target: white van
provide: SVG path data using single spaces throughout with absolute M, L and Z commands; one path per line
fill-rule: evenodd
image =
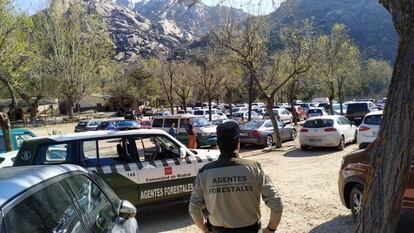
M 211 112 L 212 121 L 220 120 L 224 120 L 227 119 L 227 116 L 219 110 L 215 109 L 212 109 Z M 199 109 L 201 110 L 197 110 L 193 111 L 193 115 L 199 116 L 203 116 L 207 119 L 209 119 L 209 110 L 207 109 Z
M 177 140 L 184 144 L 184 145 L 188 145 L 188 137 L 187 133 L 185 129 L 185 121 L 191 118 L 193 126 L 196 131 L 197 135 L 197 145 L 202 146 L 215 146 L 217 143 L 216 130 L 216 126 L 211 124 L 204 116 L 199 116 L 187 114 L 185 115 L 159 116 L 153 118 L 152 128 L 157 129 L 161 129 L 168 132 L 172 124 L 175 123 L 177 130 Z

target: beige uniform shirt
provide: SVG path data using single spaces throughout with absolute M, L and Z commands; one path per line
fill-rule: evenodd
M 254 224 L 261 219 L 260 210 L 260 197 L 262 197 L 266 205 L 274 212 L 282 212 L 283 206 L 278 192 L 269 178 L 263 171 L 260 164 L 257 162 L 239 158 L 234 154 L 231 155 L 221 156 L 217 161 L 207 164 L 200 170 L 195 182 L 190 201 L 189 208 L 190 214 L 196 213 L 205 208 L 208 210 L 210 223 L 215 226 L 230 228 L 236 228 L 249 226 Z

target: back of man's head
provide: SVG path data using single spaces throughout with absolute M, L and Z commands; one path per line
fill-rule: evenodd
M 221 123 L 217 128 L 217 144 L 219 148 L 222 153 L 229 153 L 233 152 L 238 149 L 240 136 L 240 132 L 239 125 L 234 121 L 226 121 L 228 122 Z

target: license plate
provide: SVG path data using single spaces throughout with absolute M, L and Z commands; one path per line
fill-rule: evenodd
M 240 133 L 240 136 L 244 136 L 244 137 L 248 136 L 248 133 Z
M 321 139 L 309 139 L 310 142 L 321 142 Z

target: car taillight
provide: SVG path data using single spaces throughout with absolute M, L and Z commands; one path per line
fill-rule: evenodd
M 359 132 L 369 131 L 371 129 L 368 127 L 364 126 L 360 126 L 358 129 Z
M 327 128 L 323 130 L 327 132 L 332 132 L 337 131 L 336 128 Z
M 251 132 L 251 136 L 254 137 L 260 137 L 260 132 L 256 130 L 255 130 Z
M 308 132 L 308 129 L 304 128 L 303 128 L 299 131 L 302 132 Z

